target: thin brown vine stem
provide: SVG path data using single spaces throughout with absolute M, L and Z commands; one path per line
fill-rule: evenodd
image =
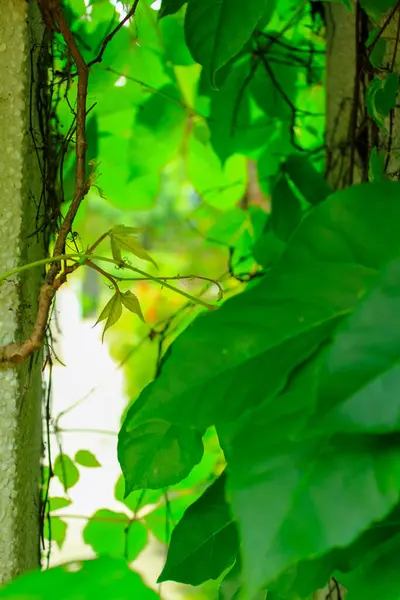
M 86 108 L 89 72 L 89 68 L 80 51 L 75 38 L 66 21 L 60 0 L 49 2 L 45 0 L 38 0 L 43 19 L 48 28 L 56 30 L 61 34 L 68 49 L 69 55 L 75 63 L 78 77 L 77 92 L 76 127 L 76 143 L 75 150 L 76 162 L 74 195 L 66 215 L 59 229 L 54 249 L 53 257 L 63 253 L 67 238 L 80 205 L 90 188 L 91 183 L 90 178 L 86 180 L 86 120 L 87 112 Z M 56 291 L 66 280 L 66 273 L 58 279 L 55 286 L 57 276 L 61 269 L 61 262 L 54 262 L 49 269 L 39 292 L 38 307 L 36 319 L 31 335 L 28 339 L 20 343 L 12 343 L 5 346 L 0 346 L 0 363 L 10 367 L 16 364 L 22 364 L 26 358 L 42 347 L 48 321 L 50 310 Z M 108 44 L 128 19 L 135 13 L 139 0 L 135 1 L 127 16 L 119 24 L 105 39 L 97 59 L 100 61 Z
M 393 18 L 396 12 L 400 7 L 400 0 L 398 0 L 398 1 L 388 16 L 381 28 L 379 32 L 373 41 L 368 47 L 368 57 L 370 56 L 378 41 L 381 37 Z
M 121 28 L 135 15 L 136 10 L 140 0 L 135 0 L 135 1 L 131 8 L 126 15 L 120 22 L 113 30 L 113 31 L 104 38 L 100 51 L 96 58 L 88 63 L 88 67 L 90 67 L 97 63 L 101 62 L 105 51 L 108 45 Z
M 91 254 L 104 239 L 109 235 L 111 230 L 108 230 L 103 234 L 90 246 L 86 252 L 86 254 Z
M 63 13 L 61 9 L 57 11 L 56 16 L 61 33 L 68 48 L 70 54 L 76 65 L 78 73 L 77 96 L 76 123 L 76 161 L 74 197 L 58 233 L 53 255 L 56 256 L 62 253 L 64 249 L 67 236 L 70 231 L 81 202 L 87 193 L 90 187 L 90 181 L 86 181 L 86 175 L 85 171 L 87 142 L 86 141 L 86 107 L 89 71 L 88 66 L 83 58 L 73 35 L 70 30 Z M 49 270 L 46 278 L 47 284 L 52 284 L 54 280 L 61 268 L 60 263 L 54 263 Z
M 303 1 L 295 12 L 280 32 L 279 32 L 271 39 L 269 44 L 263 49 L 266 51 L 283 36 L 286 32 L 292 28 L 303 11 L 308 4 L 308 0 L 303 0 Z
M 352 185 L 354 178 L 355 159 L 358 111 L 360 96 L 360 80 L 362 64 L 362 58 L 360 50 L 360 42 L 361 34 L 360 32 L 361 8 L 359 0 L 357 0 L 356 15 L 356 29 L 355 33 L 356 43 L 356 63 L 353 96 L 352 109 L 349 134 L 349 139 L 351 143 L 350 154 L 350 159 L 348 180 L 348 184 Z
M 51 432 L 54 436 L 57 433 L 63 433 L 61 434 L 70 433 L 74 434 L 79 433 L 87 433 L 91 434 L 111 436 L 116 437 L 118 436 L 118 432 L 111 431 L 109 430 L 95 429 L 73 428 L 58 428 L 57 431 Z
M 220 283 L 216 280 L 203 276 L 192 274 L 187 275 L 179 275 L 173 276 L 159 277 L 159 282 L 162 286 L 163 281 L 176 280 L 183 280 L 187 279 L 192 280 L 198 279 L 199 280 L 206 281 L 217 286 L 219 290 L 219 296 L 222 297 L 223 293 L 223 289 Z M 109 275 L 116 281 L 121 282 L 128 281 L 126 282 L 135 281 L 149 281 L 150 278 L 148 276 L 134 277 L 123 277 L 112 275 L 102 270 L 100 272 L 105 276 Z M 84 263 L 91 267 L 92 265 L 91 260 Z
M 108 273 L 100 267 L 91 261 L 86 259 L 85 264 L 86 265 L 93 269 L 105 277 L 106 279 L 110 281 L 114 288 L 116 292 L 117 293 L 121 292 L 120 291 L 115 279 L 112 275 Z

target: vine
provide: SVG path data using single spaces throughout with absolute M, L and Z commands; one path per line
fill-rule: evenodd
M 101 236 L 86 253 L 65 253 L 67 237 L 71 233 L 75 217 L 82 202 L 92 186 L 97 186 L 94 163 L 88 177 L 86 171 L 86 155 L 87 147 L 86 132 L 88 80 L 90 67 L 102 61 L 105 50 L 116 34 L 135 14 L 139 0 L 135 1 L 125 16 L 112 31 L 104 39 L 98 54 L 90 63 L 85 61 L 63 11 L 61 0 L 37 0 L 45 25 L 45 38 L 47 42 L 42 45 L 45 53 L 52 33 L 59 33 L 65 42 L 70 58 L 75 63 L 76 73 L 68 73 L 68 80 L 77 76 L 77 93 L 74 125 L 67 137 L 67 145 L 75 132 L 75 178 L 73 198 L 71 203 L 57 233 L 52 257 L 16 268 L 0 276 L 0 283 L 9 277 L 34 267 L 50 264 L 40 290 L 37 315 L 31 335 L 27 340 L 19 343 L 12 343 L 0 347 L 0 362 L 9 366 L 21 364 L 43 345 L 51 306 L 57 290 L 66 282 L 68 276 L 84 264 L 100 273 L 111 282 L 115 289 L 115 294 L 100 315 L 99 320 L 107 319 L 105 330 L 117 321 L 121 313 L 122 305 L 143 318 L 137 298 L 130 292 L 121 293 L 116 282 L 124 280 L 107 273 L 92 261 L 99 260 L 115 264 L 118 268 L 127 268 L 154 282 L 158 283 L 210 310 L 216 308 L 203 300 L 194 298 L 185 292 L 169 284 L 166 280 L 192 278 L 198 276 L 155 277 L 137 268 L 131 266 L 122 259 L 121 250 L 129 250 L 141 258 L 154 262 L 134 238 L 129 235 L 138 231 L 134 228 L 127 228 L 121 225 Z M 106 236 L 110 236 L 113 259 L 93 255 L 93 251 Z M 59 202 L 46 217 L 53 225 L 59 218 Z M 45 190 L 51 198 L 56 199 L 56 191 L 53 186 L 50 190 Z M 45 146 L 49 140 L 44 131 L 42 123 L 42 134 Z M 222 288 L 218 282 L 213 282 L 219 287 L 219 300 L 222 296 Z M 42 177 L 46 187 L 47 175 L 43 169 Z M 52 146 L 44 151 L 47 158 Z M 61 184 L 62 180 L 62 159 L 61 161 Z M 47 114 L 48 120 L 51 121 L 51 115 Z M 74 264 L 67 264 L 72 260 Z

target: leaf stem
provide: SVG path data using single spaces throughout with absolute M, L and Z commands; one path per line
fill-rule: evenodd
M 16 268 L 7 272 L 0 276 L 0 284 L 6 279 L 14 275 L 30 269 L 44 265 L 66 260 L 75 260 L 85 264 L 86 261 L 91 261 L 96 260 L 113 264 L 128 269 L 141 275 L 152 281 L 161 285 L 188 299 L 192 302 L 203 306 L 209 310 L 215 309 L 215 306 L 193 296 L 182 290 L 171 285 L 161 277 L 155 277 L 136 267 L 134 267 L 124 262 L 120 263 L 112 258 L 105 257 L 88 253 L 69 253 L 42 259 Z
M 199 304 L 203 306 L 209 310 L 215 309 L 216 307 L 179 289 L 173 286 L 168 283 L 162 278 L 155 277 L 136 267 L 134 267 L 124 262 L 122 266 L 143 276 L 150 280 L 163 286 L 179 294 L 193 302 Z M 116 264 L 118 265 L 118 262 L 113 259 L 111 259 L 92 254 L 90 256 L 91 260 L 99 260 Z

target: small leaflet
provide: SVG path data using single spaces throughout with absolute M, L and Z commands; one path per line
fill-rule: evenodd
M 134 294 L 129 290 L 121 294 L 121 300 L 123 305 L 131 312 L 135 314 L 144 322 L 145 321 L 140 305 L 139 300 L 135 294 Z
M 120 292 L 116 292 L 109 301 L 104 308 L 95 324 L 96 325 L 103 320 L 107 319 L 103 332 L 102 337 L 102 341 L 104 340 L 104 336 L 106 331 L 118 321 L 122 313 L 122 307 L 121 294 Z
M 114 259 L 122 263 L 121 250 L 129 251 L 140 259 L 150 262 L 158 269 L 158 267 L 156 263 L 142 246 L 134 235 L 144 230 L 143 228 L 139 228 L 122 225 L 118 225 L 112 229 L 109 234 L 111 239 L 111 248 Z

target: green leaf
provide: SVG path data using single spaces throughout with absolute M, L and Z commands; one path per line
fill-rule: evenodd
M 112 234 L 131 235 L 133 235 L 143 232 L 144 228 L 135 227 L 123 225 L 124 224 L 120 224 L 115 226 L 110 230 L 111 235 Z
M 353 571 L 348 574 L 341 577 L 343 583 L 349 591 L 348 597 L 354 600 L 374 600 L 378 597 L 388 600 L 397 600 L 399 591 L 399 581 L 398 558 L 400 550 L 400 535 L 397 535 L 382 545 L 372 548 L 360 565 Z
M 275 264 L 282 254 L 286 247 L 286 245 L 272 230 L 269 225 L 264 234 L 258 239 L 253 248 L 253 255 L 257 263 L 267 268 L 269 268 Z
M 181 66 L 187 66 L 195 64 L 184 39 L 183 15 L 179 14 L 163 18 L 159 23 L 159 28 L 163 38 L 165 46 L 166 58 L 168 60 L 174 65 Z
M 218 600 L 239 600 L 244 596 L 243 592 L 244 592 L 242 585 L 242 574 L 240 556 L 238 556 L 231 570 L 227 573 L 220 586 L 218 592 Z M 263 600 L 270 599 L 274 600 L 273 592 L 264 590 L 254 596 L 251 600 Z
M 195 494 L 183 494 L 178 496 L 167 493 L 161 501 L 161 505 L 144 517 L 144 522 L 151 532 L 158 540 L 164 544 L 168 544 L 170 541 L 172 527 L 182 518 L 184 513 L 195 499 Z M 168 505 L 166 502 L 166 498 L 168 498 Z
M 289 122 L 292 118 L 292 105 L 296 105 L 297 91 L 297 82 L 299 74 L 298 68 L 296 64 L 278 64 L 266 60 L 266 62 L 260 61 L 249 83 L 249 90 L 260 108 L 268 117 L 281 119 Z M 279 35 L 279 32 L 270 32 L 271 36 Z
M 250 224 L 247 212 L 239 208 L 234 208 L 229 211 L 223 212 L 220 216 L 216 218 L 214 223 L 211 228 L 207 231 L 207 238 L 210 240 L 233 247 L 236 245 L 239 239 L 243 234 L 249 228 Z
M 50 513 L 65 507 L 70 506 L 72 502 L 69 499 L 61 497 L 51 497 L 53 498 L 49 498 L 49 511 Z
M 360 4 L 367 14 L 376 22 L 378 22 L 382 15 L 388 11 L 396 5 L 397 0 L 360 0 Z
M 375 146 L 370 153 L 369 162 L 368 177 L 370 182 L 379 182 L 385 180 L 385 157 L 384 153 L 378 151 Z
M 372 118 L 383 131 L 387 132 L 384 121 L 388 116 L 391 110 L 395 107 L 396 103 L 399 81 L 398 76 L 394 73 L 390 73 L 382 77 L 376 76 L 370 83 L 367 90 L 366 99 L 366 103 L 368 115 Z
M 326 554 L 319 557 L 301 561 L 286 570 L 273 585 L 273 589 L 277 589 L 283 598 L 310 598 L 316 590 L 324 587 L 333 574 L 341 584 L 348 584 L 349 579 L 355 582 L 352 576 L 353 571 L 361 573 L 360 564 L 368 563 L 371 555 L 379 555 L 384 552 L 386 543 L 398 534 L 399 505 L 382 521 L 377 521 L 351 544 L 341 548 L 335 548 Z M 350 585 L 350 591 L 356 591 L 363 582 L 359 581 L 357 585 Z
M 325 426 L 333 432 L 382 434 L 400 431 L 400 396 L 397 392 L 400 381 L 400 322 L 398 315 L 400 300 L 400 260 L 396 259 L 389 263 L 377 284 L 353 314 L 345 322 L 336 335 L 329 350 L 321 377 L 319 396 L 319 408 L 324 417 Z
M 360 297 L 370 285 L 383 262 L 400 253 L 400 239 L 397 235 L 395 225 L 400 214 L 399 184 L 385 183 L 352 187 L 332 195 L 326 202 L 320 204 L 302 221 L 278 263 L 259 283 L 244 293 L 228 300 L 217 311 L 200 315 L 176 341 L 159 377 L 143 391 L 141 397 L 128 414 L 127 422 L 132 430 L 141 423 L 160 419 L 180 425 L 206 427 L 213 423 L 240 418 L 243 410 L 266 396 L 275 394 L 283 388 L 292 369 L 311 354 L 316 346 L 334 330 L 339 320 L 352 310 Z M 381 210 L 381 197 L 385 197 L 385 211 Z
M 145 322 L 140 305 L 138 298 L 132 292 L 128 290 L 128 291 L 121 293 L 121 300 L 123 305 L 131 312 L 135 314 L 144 322 Z
M 53 470 L 54 475 L 57 477 L 63 486 L 65 491 L 75 486 L 78 481 L 80 476 L 77 468 L 74 463 L 68 455 L 64 454 L 59 454 L 54 461 Z
M 246 161 L 243 156 L 233 155 L 228 158 L 224 165 L 214 151 L 210 143 L 203 143 L 196 138 L 195 131 L 193 131 L 188 142 L 188 152 L 186 158 L 188 176 L 193 186 L 207 204 L 223 210 L 232 209 L 245 194 L 248 179 Z
M 61 550 L 65 540 L 67 531 L 67 523 L 59 517 L 55 516 L 51 516 L 50 519 L 46 519 L 44 525 L 44 538 L 50 541 L 55 542 L 60 550 Z
M 273 231 L 283 242 L 287 242 L 296 228 L 299 224 L 302 216 L 302 211 L 300 202 L 298 198 L 294 193 L 285 176 L 281 176 L 278 180 L 273 189 L 271 202 L 272 206 L 272 212 L 270 220 L 270 225 Z
M 344 545 L 352 541 L 368 512 L 376 508 L 378 482 L 373 482 L 373 472 L 393 466 L 393 459 L 376 454 L 376 448 L 365 446 L 355 440 L 352 446 L 340 439 L 330 441 L 323 430 L 314 437 L 307 432 L 307 417 L 315 401 L 319 360 L 314 360 L 304 373 L 299 373 L 285 393 L 273 402 L 266 401 L 246 419 L 236 437 L 224 434 L 226 455 L 230 466 L 229 485 L 233 508 L 241 533 L 244 580 L 249 596 L 273 582 L 282 572 L 301 558 L 320 555 L 333 547 Z M 360 492 L 364 499 L 360 503 Z
M 138 521 L 130 521 L 129 517 L 123 513 L 119 513 L 106 509 L 100 509 L 94 513 L 87 523 L 83 531 L 83 539 L 85 543 L 89 544 L 96 553 L 101 556 L 125 557 L 129 563 L 134 560 L 147 545 L 147 531 L 144 525 Z
M 191 430 L 161 419 L 153 418 L 142 424 L 136 426 L 132 417 L 138 408 L 135 403 L 128 413 L 120 432 L 118 443 L 118 458 L 126 483 L 125 496 L 137 489 L 158 489 L 178 482 L 188 475 L 193 466 L 201 460 L 203 452 L 202 436 L 196 429 Z
M 400 487 L 400 404 L 398 390 L 400 383 L 400 322 L 397 316 L 400 303 L 400 258 L 390 263 L 368 295 L 340 327 L 330 346 L 315 362 L 316 373 L 300 371 L 282 397 L 266 403 L 248 416 L 236 436 L 225 432 L 226 453 L 230 468 L 229 482 L 234 511 L 241 528 L 246 582 L 253 592 L 266 585 L 299 557 L 319 556 L 336 547 L 344 547 L 352 542 L 375 521 L 383 519 L 398 502 Z M 269 431 L 268 439 L 263 438 L 262 431 Z
M 119 319 L 122 313 L 122 305 L 121 294 L 118 292 L 116 292 L 109 301 L 104 308 L 100 315 L 95 324 L 96 325 L 101 321 L 106 319 L 106 323 L 103 332 L 102 336 L 102 340 L 104 340 L 104 335 L 106 331 L 116 323 Z
M 126 506 L 134 514 L 144 506 L 158 503 L 162 494 L 162 490 L 137 490 L 131 493 L 125 498 L 125 484 L 123 474 L 118 479 L 115 488 L 115 498 Z
M 156 268 L 158 268 L 156 263 L 133 235 L 130 230 L 137 229 L 135 228 L 130 228 L 119 225 L 119 229 L 115 228 L 110 234 L 111 239 L 114 246 L 112 244 L 112 252 L 116 254 L 115 259 L 119 260 L 121 250 L 128 251 L 132 253 L 140 259 L 153 263 Z
M 185 3 L 186 5 L 187 0 L 162 0 L 161 7 L 159 11 L 159 20 L 166 16 L 173 14 L 180 10 Z
M 236 528 L 224 495 L 225 483 L 225 475 L 221 475 L 203 494 L 200 498 L 189 507 L 178 524 L 173 531 L 165 566 L 157 582 L 171 580 L 192 585 L 198 585 L 210 579 L 217 579 L 235 560 L 239 545 Z
M 185 26 L 186 42 L 195 60 L 204 66 L 214 85 L 217 72 L 241 51 L 243 47 L 250 38 L 262 18 L 270 18 L 275 8 L 275 2 L 271 0 L 249 0 L 245 5 L 237 0 L 189 0 L 186 13 Z
M 0 590 L 0 598 L 15 600 L 54 600 L 56 589 L 58 600 L 75 600 L 82 597 L 92 600 L 103 598 L 123 600 L 132 600 L 132 598 L 143 600 L 155 600 L 159 598 L 158 594 L 145 586 L 139 575 L 131 570 L 124 560 L 120 560 L 108 558 L 101 558 L 96 560 L 78 561 L 43 571 L 35 571 L 17 578 Z
M 211 86 L 203 71 L 200 81 L 199 90 L 202 102 L 207 102 L 206 106 L 209 111 L 209 118 L 207 122 L 211 135 L 211 145 L 223 164 L 233 155 L 237 154 L 257 158 L 262 149 L 269 140 L 277 124 L 265 118 L 264 114 L 255 107 L 249 93 L 242 92 L 247 89 L 247 80 L 251 74 L 251 66 L 248 60 L 238 60 L 228 65 L 221 72 L 220 77 L 224 76 L 224 80 L 220 90 L 216 91 Z M 204 111 L 203 103 L 198 109 Z
M 93 468 L 100 467 L 101 465 L 94 454 L 87 450 L 79 450 L 75 455 L 74 461 L 79 464 L 86 467 Z
M 332 193 L 332 189 L 321 173 L 319 173 L 311 162 L 309 158 L 299 155 L 292 154 L 285 162 L 282 169 L 287 173 L 293 182 L 304 197 L 310 204 L 315 205 L 323 201 Z
M 130 175 L 131 181 L 137 177 L 160 172 L 179 152 L 187 124 L 188 112 L 182 100 L 180 91 L 176 86 L 168 85 L 163 87 L 151 96 L 141 107 L 137 113 L 131 130 L 132 134 L 129 146 L 129 153 Z
M 379 38 L 374 46 L 372 51 L 369 56 L 370 62 L 373 67 L 378 67 L 383 65 L 384 59 L 387 49 L 387 41 L 381 38 Z
M 111 234 L 110 238 L 111 250 L 114 261 L 115 260 L 119 263 L 123 263 L 123 261 L 121 251 L 113 236 Z
M 301 223 L 280 259 L 262 281 L 245 292 L 228 300 L 217 311 L 200 315 L 174 343 L 158 378 L 146 388 L 126 416 L 119 438 L 119 460 L 127 482 L 127 493 L 141 487 L 158 488 L 181 480 L 201 458 L 201 434 L 210 424 L 221 424 L 241 418 L 244 411 L 283 390 L 293 369 L 311 356 L 320 345 L 332 335 L 341 320 L 350 312 L 373 282 L 379 268 L 392 257 L 400 254 L 400 239 L 397 233 L 397 224 L 400 218 L 399 183 L 385 183 L 353 187 L 330 196 L 327 201 L 318 205 Z M 381 202 L 385 197 L 384 212 Z
M 241 570 L 240 557 L 238 557 L 235 562 L 233 566 L 226 575 L 220 585 L 218 592 L 218 600 L 238 600 L 241 589 Z

